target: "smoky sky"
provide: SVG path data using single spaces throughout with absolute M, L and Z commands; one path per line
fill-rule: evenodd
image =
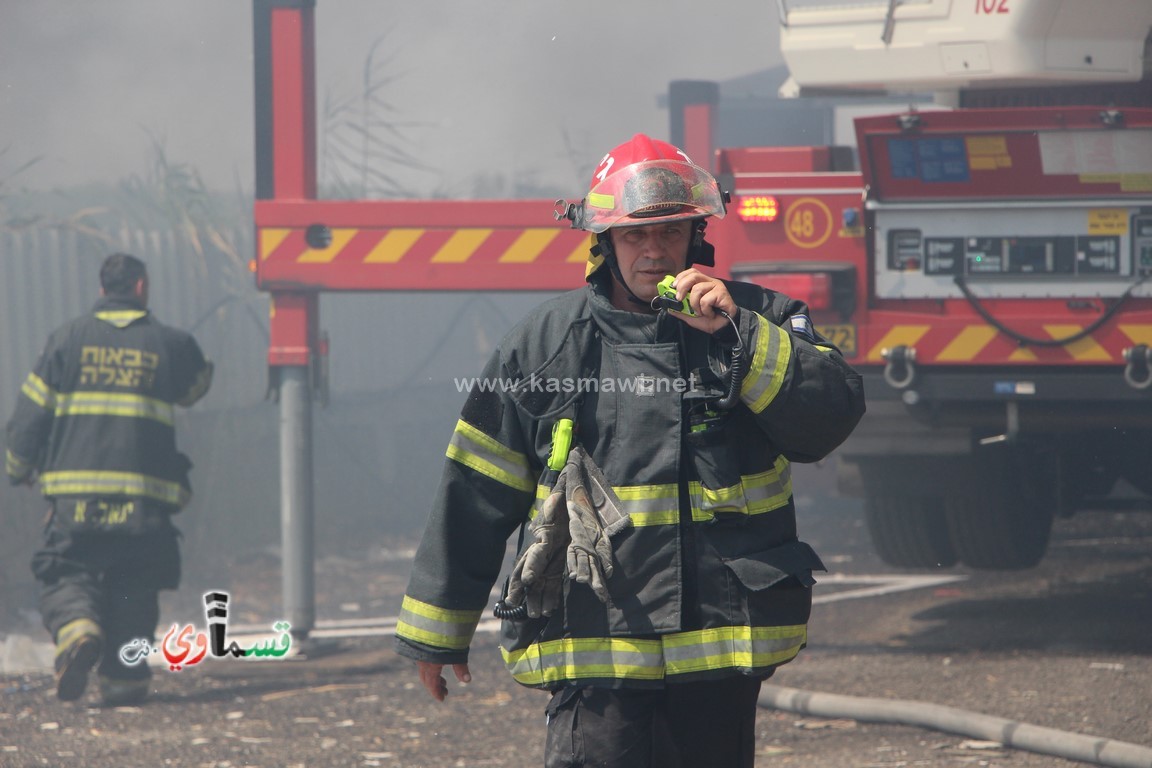
M 467 195 L 477 173 L 525 179 L 561 194 L 581 195 L 585 172 L 609 149 L 639 131 L 667 138 L 668 114 L 656 102 L 674 79 L 724 80 L 776 66 L 781 62 L 775 4 L 769 0 L 651 1 L 462 0 L 395 2 L 388 0 L 316 0 L 317 102 L 355 96 L 372 45 L 389 83 L 383 93 L 398 132 L 397 145 L 429 168 L 419 171 L 396 168 L 393 174 L 418 195 Z M 169 161 L 192 164 L 213 189 L 251 191 L 253 174 L 252 7 L 244 0 L 0 0 L 0 150 L 0 178 L 25 161 L 40 158 L 18 183 L 35 189 L 114 181 L 145 170 L 151 136 L 163 140 Z

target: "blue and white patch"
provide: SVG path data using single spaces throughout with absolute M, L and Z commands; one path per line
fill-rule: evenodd
M 810 341 L 815 342 L 815 334 L 810 320 L 807 315 L 799 314 L 801 315 L 795 315 L 789 318 L 789 322 L 792 332 Z

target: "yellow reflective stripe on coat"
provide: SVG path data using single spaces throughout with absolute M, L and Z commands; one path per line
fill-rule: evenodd
M 795 657 L 806 643 L 807 631 L 806 624 L 768 627 L 731 626 L 672 634 L 664 637 L 664 649 L 668 676 L 721 669 L 758 669 L 783 663 Z
M 528 519 L 533 520 L 542 508 L 545 502 L 552 492 L 552 487 L 538 483 L 536 486 L 535 499 L 529 511 Z
M 708 489 L 697 481 L 691 482 L 689 488 L 693 504 L 693 521 L 700 522 L 711 520 L 716 512 L 731 512 L 755 515 L 773 511 L 787 506 L 792 496 L 791 475 L 791 463 L 784 456 L 778 456 L 770 470 L 742 476 L 739 484 L 720 489 Z
M 138 473 L 117 471 L 69 470 L 44 472 L 40 479 L 43 494 L 47 496 L 69 495 L 120 496 L 134 496 L 150 498 L 178 506 L 185 505 L 191 496 L 187 488 L 177 483 Z
M 98 415 L 144 418 L 153 420 L 172 427 L 174 421 L 174 410 L 171 404 L 157 399 L 133 394 L 102 392 L 76 392 L 59 394 L 57 398 L 55 416 Z
M 677 484 L 661 484 L 618 487 L 614 488 L 624 510 L 631 518 L 635 527 L 678 524 L 679 519 L 679 496 Z
M 805 624 L 775 627 L 733 626 L 670 634 L 656 639 L 643 639 L 616 637 L 598 638 L 564 638 L 533 644 L 524 649 L 512 651 L 501 649 L 505 664 L 516 681 L 526 686 L 545 686 L 586 679 L 658 680 L 678 675 L 708 671 L 764 669 L 792 660 L 806 644 L 807 630 Z
M 457 650 L 466 650 L 469 646 L 477 624 L 482 614 L 481 610 L 457 610 L 445 609 L 404 596 L 396 628 L 396 635 L 405 639 L 438 648 Z
M 751 365 L 741 388 L 741 399 L 755 413 L 760 413 L 774 400 L 782 386 L 791 356 L 791 338 L 787 332 L 757 315 L 758 332 Z
M 503 445 L 493 438 L 463 420 L 458 421 L 446 453 L 447 457 L 515 489 L 531 492 L 536 484 L 530 472 L 526 456 Z
M 675 484 L 651 485 L 613 487 L 621 504 L 621 510 L 631 518 L 635 527 L 677 524 L 679 519 L 678 504 L 678 490 Z M 538 484 L 536 488 L 536 498 L 528 518 L 533 520 L 552 491 L 550 487 Z
M 10 449 L 6 449 L 6 474 L 11 477 L 21 479 L 27 476 L 33 468 L 31 463 L 14 453 Z
M 726 511 L 754 515 L 769 512 L 787 506 L 792 494 L 790 461 L 781 456 L 776 459 L 773 467 L 765 471 L 742 476 L 741 483 L 724 489 L 707 489 L 698 481 L 689 482 L 689 488 L 693 509 L 692 517 L 695 522 L 706 522 L 714 518 L 716 511 Z M 679 492 L 676 483 L 614 487 L 622 509 L 632 520 L 635 528 L 679 524 Z M 533 518 L 551 491 L 545 486 L 537 486 L 536 503 L 530 515 Z
M 57 393 L 35 373 L 30 373 L 21 387 L 21 392 L 39 407 L 46 410 L 54 410 L 56 401 Z
M 537 686 L 590 678 L 601 678 L 647 680 L 660 680 L 664 674 L 663 654 L 660 639 L 612 638 L 564 638 L 533 644 L 522 650 L 511 651 L 500 649 L 507 667 L 515 680 L 524 685 Z
M 97 318 L 110 324 L 118 328 L 123 328 L 144 317 L 149 313 L 145 310 L 102 310 L 94 313 Z

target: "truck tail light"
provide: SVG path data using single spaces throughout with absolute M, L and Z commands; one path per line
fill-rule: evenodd
M 805 301 L 813 312 L 831 311 L 839 313 L 845 319 L 849 318 L 855 310 L 856 275 L 854 266 L 850 263 L 830 261 L 764 261 L 732 264 L 732 278 L 762 286 L 796 299 Z
M 765 276 L 760 282 L 768 288 L 791 297 L 805 301 L 811 310 L 826 310 L 832 307 L 832 277 L 826 272 L 812 272 L 810 273 L 779 273 Z
M 745 222 L 773 222 L 779 217 L 779 206 L 777 198 L 771 196 L 755 195 L 753 196 L 741 196 L 738 200 L 737 213 L 739 218 Z

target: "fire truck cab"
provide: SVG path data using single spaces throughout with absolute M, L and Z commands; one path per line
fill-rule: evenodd
M 1149 55 L 1152 5 L 1144 0 L 889 0 L 828 5 L 780 1 L 782 50 L 791 76 L 783 90 L 795 95 L 858 92 L 935 92 L 945 109 L 920 109 L 857 119 L 855 151 L 834 147 L 766 147 L 717 150 L 715 168 L 734 199 L 729 215 L 709 229 L 724 271 L 808 301 L 814 322 L 865 376 L 869 413 L 839 453 L 841 487 L 863 495 L 868 526 L 878 555 L 894 566 L 1017 569 L 1037 565 L 1046 551 L 1054 516 L 1121 503 L 1147 507 L 1152 488 L 1152 71 Z

